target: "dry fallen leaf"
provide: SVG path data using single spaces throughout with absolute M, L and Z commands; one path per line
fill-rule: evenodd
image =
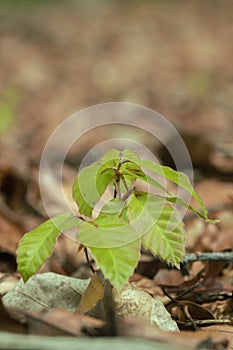
M 195 324 L 195 320 L 210 320 L 214 319 L 214 317 L 212 313 L 202 306 L 196 303 L 184 300 L 180 301 L 178 301 L 176 305 L 173 301 L 167 307 L 168 310 L 174 318 L 178 319 L 179 323 L 179 325 L 182 324 L 185 326 L 185 322 L 190 320 L 190 319 L 194 320 L 194 324 Z
M 2 252 L 6 252 L 15 255 L 17 248 L 19 240 L 22 238 L 22 234 L 20 230 L 17 226 L 13 224 L 0 214 L 0 249 Z
M 25 325 L 23 325 L 10 317 L 3 306 L 1 298 L 0 299 L 0 333 L 6 331 L 4 332 L 21 333 L 26 333 L 26 329 Z M 0 344 L 0 348 L 1 350 L 1 346 Z
M 69 311 L 62 309 L 48 310 L 44 309 L 37 312 L 26 312 L 25 314 L 26 316 L 30 334 L 53 335 L 65 335 L 65 334 L 77 336 L 84 335 L 83 331 L 91 330 L 91 329 L 103 327 L 104 323 L 103 321 L 84 315 L 79 315 Z
M 191 331 L 185 331 L 175 332 L 171 333 L 161 329 L 141 319 L 135 318 L 124 317 L 118 321 L 119 335 L 129 337 L 138 337 L 159 342 L 168 346 L 172 346 L 172 348 L 184 348 L 188 350 L 205 349 L 232 349 L 233 337 L 233 327 L 225 326 L 213 326 L 207 327 L 203 330 L 199 330 L 195 332 Z M 228 341 L 229 343 L 229 347 L 227 347 Z M 201 345 L 205 347 L 200 347 Z
M 8 274 L 0 273 L 0 296 L 2 296 L 8 292 L 15 287 L 15 286 L 18 282 L 19 281 L 19 277 L 18 277 L 13 274 Z
M 99 301 L 103 300 L 104 296 L 104 287 L 99 276 L 98 271 L 96 271 L 92 276 L 90 281 L 86 289 L 83 294 L 82 293 L 81 299 L 75 311 L 75 313 L 80 314 L 84 314 L 89 311 L 93 309 L 97 304 Z
M 158 285 L 167 285 L 171 286 L 183 284 L 184 278 L 179 270 L 171 269 L 172 270 L 164 269 L 160 269 L 153 279 L 155 284 Z

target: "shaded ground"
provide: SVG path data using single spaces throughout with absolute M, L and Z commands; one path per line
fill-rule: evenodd
M 197 190 L 214 217 L 220 217 L 223 221 L 217 226 L 206 226 L 198 219 L 186 218 L 188 252 L 233 250 L 232 218 L 232 185 L 233 166 L 232 155 L 233 107 L 232 94 L 233 70 L 232 66 L 233 48 L 233 2 L 226 0 L 221 1 L 189 2 L 173 1 L 121 1 L 82 1 L 19 1 L 1 1 L 0 6 L 0 145 L 1 149 L 0 168 L 1 192 L 0 215 L 1 228 L 0 235 L 0 266 L 2 274 L 15 272 L 15 254 L 18 242 L 23 233 L 43 221 L 45 214 L 41 206 L 38 185 L 38 163 L 46 141 L 56 126 L 74 112 L 94 104 L 112 101 L 125 101 L 144 105 L 158 111 L 175 124 L 187 143 L 195 168 Z M 232 316 L 232 264 L 223 265 L 219 263 L 216 275 L 211 268 L 205 277 L 204 289 L 225 295 L 221 302 L 215 299 L 206 308 L 215 310 L 215 317 L 230 320 Z M 153 260 L 148 263 L 152 269 L 141 262 L 140 268 L 132 278 L 140 287 L 149 291 L 154 296 L 163 294 L 159 285 L 182 285 L 186 277 L 171 273 L 163 266 L 157 271 Z M 72 241 L 61 241 L 53 258 L 43 270 L 84 277 L 89 275 L 82 256 L 75 255 L 76 247 Z M 197 261 L 190 269 L 189 281 L 195 277 L 203 266 Z M 91 135 L 81 145 L 84 153 L 96 143 Z M 98 142 L 107 137 L 106 131 L 101 131 L 95 136 Z M 169 165 L 169 158 L 161 150 L 160 157 Z M 170 291 L 176 294 L 181 291 L 177 289 Z M 5 293 L 4 287 L 0 294 Z

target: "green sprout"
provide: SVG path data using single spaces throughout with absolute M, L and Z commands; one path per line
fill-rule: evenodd
M 79 209 L 78 215 L 67 213 L 53 217 L 24 235 L 19 244 L 17 253 L 18 269 L 25 282 L 40 269 L 43 264 L 51 255 L 58 236 L 69 228 L 76 228 L 77 232 L 76 238 L 78 244 L 85 249 L 86 254 L 88 249 L 105 277 L 116 289 L 120 289 L 128 280 L 133 273 L 139 261 L 142 247 L 169 263 L 179 268 L 185 253 L 185 233 L 184 224 L 175 205 L 182 206 L 194 212 L 208 222 L 216 222 L 208 218 L 208 213 L 202 201 L 192 186 L 187 175 L 148 160 L 141 160 L 137 154 L 130 150 L 125 150 L 121 152 L 117 150 L 109 150 L 100 160 L 85 168 L 80 171 L 73 185 L 73 198 Z M 200 210 L 195 209 L 180 198 L 172 195 L 155 178 L 145 173 L 143 169 L 161 176 L 185 190 L 200 205 Z M 93 212 L 96 208 L 107 188 L 112 190 L 112 198 L 103 205 L 96 218 L 93 218 Z M 147 185 L 160 190 L 163 194 L 153 194 L 149 191 L 137 190 L 136 181 L 141 180 Z

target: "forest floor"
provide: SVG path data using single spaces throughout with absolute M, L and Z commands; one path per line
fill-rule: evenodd
M 117 335 L 121 337 L 138 337 L 162 344 L 168 350 L 176 347 L 190 349 L 233 349 L 233 301 L 232 297 L 233 285 L 232 258 L 219 258 L 215 253 L 231 254 L 233 247 L 233 180 L 233 155 L 232 151 L 233 111 L 232 89 L 233 73 L 232 59 L 233 55 L 233 2 L 226 0 L 185 2 L 177 1 L 101 1 L 24 1 L 18 2 L 2 0 L 0 4 L 0 145 L 1 149 L 0 164 L 0 296 L 4 296 L 18 283 L 20 276 L 17 271 L 16 250 L 22 236 L 47 218 L 41 199 L 38 179 L 40 158 L 46 143 L 54 129 L 69 116 L 86 107 L 107 102 L 128 102 L 142 105 L 153 109 L 165 116 L 177 129 L 185 141 L 193 163 L 195 188 L 209 211 L 211 218 L 221 220 L 217 225 L 203 223 L 201 219 L 188 214 L 184 219 L 187 235 L 187 254 L 195 253 L 193 260 L 186 263 L 181 271 L 173 269 L 154 257 L 142 254 L 142 258 L 130 282 L 140 289 L 170 305 L 169 310 L 181 330 L 171 337 L 152 326 L 137 319 L 116 319 L 116 330 L 107 328 L 96 319 L 85 320 L 59 310 L 47 320 L 38 312 L 27 312 L 27 324 L 22 324 L 8 315 L 1 302 L 0 309 L 0 349 L 6 349 L 11 337 L 6 332 L 29 334 L 83 336 Z M 54 253 L 41 271 L 83 279 L 92 276 L 82 254 L 77 254 L 77 243 L 61 236 L 57 241 Z M 88 151 L 107 139 L 128 135 L 122 128 L 116 131 L 113 127 L 109 129 L 103 128 L 83 136 L 64 164 L 67 189 L 70 188 L 77 166 Z M 163 164 L 172 165 L 165 151 L 155 142 L 142 135 L 140 141 L 150 148 Z M 49 183 L 53 191 L 52 200 L 56 202 L 56 180 L 52 176 Z M 203 262 L 198 257 L 200 253 L 211 253 Z M 64 319 L 70 319 L 69 327 L 64 327 Z M 38 344 L 32 344 L 28 349 L 34 349 Z M 169 295 L 173 301 L 169 303 Z

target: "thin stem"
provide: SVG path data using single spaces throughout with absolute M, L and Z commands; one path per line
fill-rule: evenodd
M 84 247 L 84 251 L 87 262 L 87 263 L 89 267 L 94 274 L 95 270 L 92 265 L 89 258 L 88 254 L 87 249 L 88 248 Z
M 118 180 L 114 181 L 114 188 L 115 186 L 114 191 L 114 197 L 112 198 L 117 198 L 117 193 L 118 195 L 121 200 L 121 192 L 119 184 L 120 180 L 121 179 L 116 179 Z
M 120 182 L 120 177 L 121 177 L 120 173 L 120 169 L 122 164 L 123 158 L 123 152 L 120 152 L 120 157 L 118 165 L 116 171 L 116 180 L 114 184 L 115 188 L 114 189 L 114 198 L 117 198 L 117 193 L 119 197 L 121 200 L 121 193 L 119 184 Z
M 176 299 L 179 299 L 183 297 L 188 295 L 189 294 L 194 290 L 199 287 L 204 280 L 205 279 L 201 276 L 199 280 L 200 281 L 198 281 L 192 286 L 186 290 L 182 292 L 176 296 Z
M 162 287 L 162 290 L 165 295 L 166 296 L 171 300 L 167 305 L 167 306 L 172 303 L 176 305 L 176 306 L 180 308 L 180 310 L 184 313 L 185 317 L 189 320 L 194 330 L 196 331 L 198 328 L 195 322 L 195 321 L 190 314 L 188 309 L 187 305 L 183 305 L 181 301 L 180 303 L 176 298 L 174 298 L 167 293 L 165 289 L 165 288 Z
M 135 189 L 135 188 L 133 185 L 130 189 L 129 188 L 127 192 L 122 198 L 121 197 L 122 201 L 126 201 L 133 192 Z
M 121 175 L 122 182 L 127 192 L 129 191 L 127 184 L 123 175 Z
M 119 171 L 121 167 L 121 166 L 123 163 L 123 152 L 120 152 L 120 158 L 117 169 Z

